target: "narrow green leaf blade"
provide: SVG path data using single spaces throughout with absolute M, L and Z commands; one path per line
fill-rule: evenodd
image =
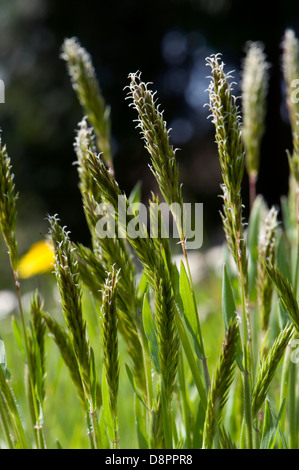
M 10 376 L 10 372 L 7 366 L 7 362 L 5 346 L 4 342 L 1 338 L 0 340 L 0 366 L 1 366 L 6 380 L 9 380 Z
M 261 196 L 257 196 L 254 203 L 250 216 L 248 226 L 247 239 L 247 243 L 249 255 L 249 264 L 248 268 L 249 282 L 249 294 L 251 302 L 256 300 L 256 290 L 255 288 L 257 272 L 258 248 L 258 241 L 259 231 L 261 216 L 261 212 L 265 206 L 265 202 Z
M 180 314 L 178 310 L 176 310 L 176 322 L 180 339 L 191 371 L 193 379 L 197 389 L 204 408 L 206 409 L 207 403 L 206 389 L 205 388 L 202 381 L 197 363 L 194 356 L 193 351 L 182 320 Z
M 104 418 L 106 426 L 107 433 L 111 441 L 113 441 L 115 436 L 114 429 L 114 425 L 113 416 L 111 410 L 109 394 L 109 391 L 106 378 L 105 367 L 103 367 L 102 382 L 102 388 L 103 404 Z
M 109 439 L 107 433 L 107 428 L 106 426 L 103 408 L 102 406 L 100 413 L 99 420 L 99 433 L 101 437 L 101 441 L 102 443 L 103 449 L 108 449 L 110 448 L 110 444 Z
M 95 363 L 94 352 L 92 348 L 90 348 L 90 374 L 91 388 L 90 386 L 91 395 L 93 410 L 97 409 L 96 408 L 97 400 L 97 373 Z
M 283 435 L 280 429 L 279 424 L 282 414 L 285 403 L 283 402 L 281 406 L 279 411 L 278 416 L 276 416 L 268 400 L 266 400 L 263 431 L 260 448 L 263 449 L 272 449 L 274 448 L 279 432 L 281 437 L 284 448 L 287 448 L 285 440 Z
M 203 433 L 204 424 L 205 418 L 205 409 L 202 404 L 202 402 L 199 402 L 195 420 L 194 419 L 193 439 L 193 443 L 192 448 L 195 449 L 199 449 L 202 447 Z
M 186 271 L 185 267 L 183 262 L 181 262 L 180 283 L 180 294 L 182 302 L 184 318 L 188 329 L 190 332 L 194 341 L 195 351 L 199 359 L 204 359 L 204 354 L 202 350 L 200 336 L 200 329 L 198 315 L 194 297 Z
M 142 185 L 140 181 L 138 181 L 133 188 L 128 198 L 130 204 L 139 203 L 141 202 L 141 193 Z
M 277 417 L 276 415 L 271 405 L 272 404 L 269 404 L 270 408 L 270 410 L 274 418 L 276 423 L 275 426 L 275 431 L 270 448 L 274 449 L 278 435 L 279 433 L 281 438 L 281 439 L 284 449 L 287 449 L 287 445 L 282 431 L 280 425 L 280 420 L 282 416 L 284 407 L 285 406 L 285 402 L 283 402 L 280 408 Z
M 40 350 L 38 342 L 34 331 L 32 327 L 31 331 L 35 361 L 35 394 L 40 404 L 44 403 L 43 402 L 43 375 L 41 361 Z
M 63 448 L 59 440 L 57 438 L 56 441 L 56 448 L 60 450 L 63 450 Z
M 145 270 L 143 270 L 139 284 L 137 290 L 137 295 L 139 299 L 143 299 L 146 292 L 147 292 L 149 283 L 148 282 L 147 274 L 146 274 Z
M 147 297 L 145 293 L 143 300 L 142 315 L 143 323 L 145 334 L 148 340 L 150 353 L 154 366 L 157 372 L 160 372 L 159 357 L 159 350 L 158 346 L 156 328 L 155 324 Z
M 150 411 L 145 402 L 144 398 L 138 388 L 134 379 L 132 372 L 130 368 L 126 363 L 125 365 L 127 374 L 130 382 L 136 395 L 144 406 L 144 407 Z
M 285 235 L 283 232 L 280 237 L 279 236 L 277 251 L 277 261 L 276 259 L 277 266 L 284 277 L 290 282 L 292 281 L 291 271 L 290 264 L 290 254 L 288 250 L 287 249 Z
M 224 263 L 223 273 L 223 277 L 222 298 L 222 311 L 224 323 L 225 331 L 227 330 L 230 320 L 236 318 L 236 307 L 233 293 L 229 277 L 227 271 L 226 266 Z
M 135 396 L 134 404 L 135 412 L 135 417 L 137 432 L 138 444 L 140 449 L 148 449 L 149 447 L 146 428 L 146 413 L 145 408 L 141 405 L 140 401 L 137 396 L 136 394 Z
M 230 321 L 230 320 L 235 319 L 237 315 L 235 302 L 232 288 L 226 267 L 224 263 L 223 274 L 222 301 L 222 311 L 225 329 L 226 332 Z M 238 339 L 236 350 L 236 360 L 237 364 L 241 371 L 244 371 L 243 364 L 243 357 L 240 336 Z
M 26 361 L 24 344 L 23 343 L 22 335 L 18 324 L 14 317 L 12 317 L 12 327 L 15 339 L 19 350 L 20 350 L 23 360 Z

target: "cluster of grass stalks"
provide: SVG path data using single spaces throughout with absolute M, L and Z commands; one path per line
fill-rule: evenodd
M 226 262 L 223 266 L 221 317 L 217 318 L 218 332 L 225 333 L 216 363 L 208 363 L 206 339 L 189 262 L 188 247 L 184 225 L 177 213 L 183 213 L 183 194 L 174 149 L 169 139 L 169 132 L 150 84 L 144 83 L 140 73 L 129 74 L 128 99 L 137 114 L 138 127 L 150 158 L 150 166 L 164 200 L 172 210 L 179 234 L 182 256 L 180 268 L 173 260 L 169 239 L 162 236 L 161 224 L 153 237 L 144 225 L 136 238 L 123 222 L 118 202 L 120 197 L 126 209 L 133 202 L 141 202 L 138 189 L 128 196 L 120 189 L 114 175 L 110 130 L 110 113 L 104 99 L 89 55 L 75 38 L 67 39 L 63 44 L 62 57 L 66 62 L 71 81 L 85 116 L 79 124 L 74 145 L 82 202 L 91 237 L 90 247 L 73 242 L 57 215 L 49 217 L 49 242 L 54 254 L 54 270 L 61 303 L 61 317 L 48 311 L 39 291 L 34 293 L 29 311 L 23 307 L 19 270 L 19 259 L 16 233 L 17 197 L 10 160 L 5 145 L 0 146 L 0 225 L 7 248 L 19 304 L 20 321 L 14 319 L 12 329 L 23 360 L 26 399 L 14 393 L 3 340 L 0 340 L 0 412 L 2 448 L 47 448 L 50 433 L 44 408 L 51 399 L 47 372 L 51 358 L 47 353 L 47 338 L 49 333 L 63 360 L 82 410 L 77 412 L 81 432 L 87 436 L 91 449 L 117 449 L 123 446 L 121 436 L 125 433 L 134 434 L 139 449 L 211 449 L 298 448 L 299 424 L 298 368 L 296 351 L 299 329 L 298 281 L 299 263 L 299 106 L 293 98 L 295 80 L 299 78 L 299 42 L 289 29 L 283 39 L 282 62 L 294 149 L 287 154 L 290 166 L 289 195 L 282 199 L 283 224 L 278 223 L 278 209 L 269 207 L 255 189 L 259 170 L 260 148 L 264 127 L 269 68 L 263 46 L 257 42 L 248 45 L 242 76 L 242 113 L 233 92 L 233 84 L 220 55 L 209 56 L 206 65 L 210 68 L 209 103 L 223 181 L 221 186 L 223 202 L 221 217 L 226 238 Z M 113 208 L 113 222 L 120 230 L 115 237 L 99 237 L 97 233 L 98 206 L 101 202 Z M 121 389 L 125 379 L 129 382 L 136 425 L 122 431 L 118 415 L 128 402 L 122 398 Z M 244 224 L 241 188 L 245 167 L 249 178 L 251 211 L 248 226 Z M 87 320 L 82 297 L 84 291 L 90 293 L 97 315 L 98 337 Z M 63 409 L 55 409 L 55 403 L 51 403 L 51 414 L 69 414 L 67 396 Z M 150 211 L 160 199 L 154 193 L 149 203 Z M 134 256 L 140 261 L 141 275 L 137 277 Z M 124 360 L 120 360 L 120 346 L 125 344 Z M 159 210 L 155 217 L 163 218 Z M 137 215 L 131 212 L 130 221 Z

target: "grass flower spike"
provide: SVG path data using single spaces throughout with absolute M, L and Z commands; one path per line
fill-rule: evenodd
M 53 318 L 48 313 L 44 312 L 43 317 L 50 333 L 53 337 L 55 342 L 59 349 L 61 355 L 69 371 L 72 380 L 76 388 L 80 402 L 84 410 L 86 410 L 86 402 L 85 395 L 80 372 L 76 356 L 73 347 L 72 343 L 67 331 Z
M 181 185 L 179 183 L 179 178 L 178 167 L 175 156 L 176 151 L 170 143 L 169 134 L 163 115 L 159 108 L 155 94 L 150 90 L 149 85 L 142 81 L 140 73 L 129 74 L 130 81 L 128 98 L 131 100 L 131 104 L 136 110 L 138 114 L 137 120 L 145 146 L 150 155 L 152 167 L 151 168 L 163 196 L 171 211 L 178 230 L 183 253 L 186 261 L 189 277 L 192 287 L 192 296 L 195 298 L 189 261 L 187 253 L 187 239 L 185 231 L 184 216 L 185 216 Z M 201 348 L 203 352 L 203 362 L 207 387 L 209 386 L 209 376 L 202 338 L 201 339 Z M 158 267 L 160 263 L 156 263 Z M 156 288 L 161 288 L 156 285 Z
M 260 232 L 260 236 L 258 248 L 260 257 L 259 258 L 257 268 L 257 292 L 259 308 L 261 317 L 262 328 L 263 332 L 267 330 L 269 323 L 269 318 L 271 309 L 272 299 L 273 285 L 266 271 L 263 259 L 267 259 L 272 264 L 274 264 L 275 258 L 276 237 L 277 219 L 278 212 L 276 208 L 272 207 L 265 218 L 264 225 Z
M 245 154 L 241 136 L 240 112 L 236 102 L 236 98 L 232 93 L 232 85 L 229 81 L 231 74 L 224 73 L 224 64 L 220 59 L 220 55 L 213 55 L 207 59 L 207 65 L 211 68 L 212 74 L 211 80 L 208 91 L 210 100 L 209 105 L 213 122 L 215 126 L 216 134 L 215 134 L 218 150 L 223 181 L 223 220 L 224 228 L 229 247 L 242 276 L 246 279 L 247 267 L 246 249 L 244 237 L 244 231 L 242 219 L 242 203 L 240 190 L 244 171 L 244 162 Z
M 299 79 L 299 43 L 297 39 L 293 30 L 287 29 L 285 32 L 282 44 L 282 48 L 283 52 L 282 57 L 282 68 L 286 86 L 286 97 L 287 105 L 289 112 L 290 120 L 293 133 L 297 126 L 296 124 L 298 119 L 299 107 L 299 103 L 295 102 L 298 101 L 292 97 L 295 90 L 297 83 L 293 81 Z
M 13 271 L 16 273 L 18 269 L 18 252 L 17 243 L 15 235 L 17 210 L 16 212 L 16 202 L 18 196 L 15 189 L 14 176 L 11 170 L 10 158 L 8 156 L 6 146 L 2 144 L 0 139 L 0 223 L 3 236 L 9 252 L 9 257 Z
M 260 154 L 260 148 L 261 142 L 265 129 L 266 99 L 268 88 L 268 73 L 269 65 L 267 62 L 263 47 L 260 43 L 253 42 L 248 45 L 247 53 L 244 62 L 241 86 L 242 90 L 242 103 L 243 119 L 242 136 L 246 151 L 246 165 L 249 179 L 251 194 L 251 208 L 255 198 L 255 186 L 259 168 Z
M 141 130 L 141 134 L 145 142 L 145 146 L 149 152 L 151 157 L 152 171 L 158 183 L 161 192 L 167 204 L 169 205 L 177 203 L 182 210 L 182 193 L 179 181 L 178 169 L 175 156 L 175 150 L 169 141 L 169 132 L 163 117 L 163 113 L 159 109 L 155 95 L 150 89 L 148 84 L 144 83 L 141 79 L 141 73 L 135 73 L 129 75 L 130 81 L 129 89 L 130 89 L 128 98 L 132 100 L 131 105 L 138 111 L 138 126 Z M 178 228 L 181 240 L 185 239 L 182 223 L 175 212 L 172 212 Z
M 294 325 L 299 333 L 299 305 L 295 294 L 294 289 L 288 279 L 284 277 L 278 267 L 274 265 L 268 260 L 264 259 L 265 268 L 270 278 L 275 286 L 283 304 L 289 315 Z
M 224 73 L 224 64 L 220 59 L 219 55 L 213 55 L 207 59 L 207 65 L 211 68 L 212 74 L 209 89 L 209 105 L 213 122 L 215 126 L 215 134 L 223 180 L 222 190 L 223 194 L 223 208 L 222 219 L 227 242 L 237 267 L 239 275 L 242 304 L 242 336 L 244 371 L 243 375 L 244 415 L 246 431 L 246 446 L 251 449 L 253 445 L 252 428 L 251 395 L 250 373 L 251 361 L 251 329 L 249 312 L 248 293 L 249 286 L 248 281 L 248 265 L 242 213 L 241 184 L 244 172 L 244 160 L 245 156 L 241 133 L 240 113 L 236 102 L 236 98 L 232 93 L 232 85 L 229 81 L 232 75 Z
M 98 150 L 103 153 L 103 158 L 112 169 L 112 157 L 110 139 L 110 108 L 106 105 L 100 89 L 90 55 L 80 44 L 76 38 L 70 38 L 65 40 L 62 49 L 61 57 L 66 61 L 68 70 L 74 90 L 83 109 L 94 129 L 96 135 Z
M 35 373 L 35 386 L 38 391 L 39 401 L 42 406 L 45 396 L 45 377 L 46 373 L 45 342 L 46 327 L 43 310 L 44 306 L 39 294 L 36 290 L 31 302 L 31 333 L 29 337 L 31 345 L 33 369 Z
M 295 35 L 294 30 L 288 29 L 285 33 L 282 45 L 283 50 L 282 61 L 282 66 L 286 87 L 286 100 L 290 118 L 293 141 L 293 150 L 292 155 L 288 150 L 287 152 L 290 169 L 296 181 L 297 189 L 299 186 L 299 107 L 296 89 L 298 87 L 299 79 L 299 42 Z
M 113 436 L 114 447 L 118 448 L 118 443 L 117 430 L 118 426 L 117 421 L 117 399 L 119 383 L 119 368 L 118 345 L 118 336 L 117 327 L 118 321 L 116 303 L 116 292 L 119 274 L 113 267 L 110 273 L 108 273 L 104 287 L 103 294 L 103 301 L 100 316 L 100 320 L 102 332 L 102 339 L 103 359 L 104 371 L 109 393 L 109 403 L 112 416 L 114 429 Z
M 88 192 L 94 190 L 94 186 L 92 177 L 87 170 L 84 164 L 84 154 L 88 151 L 96 151 L 94 131 L 92 127 L 88 127 L 88 124 L 86 118 L 84 118 L 78 123 L 78 128 L 75 139 L 74 146 L 75 152 L 77 157 L 77 161 L 78 169 L 80 190 L 83 197 L 84 192 Z
M 81 291 L 79 284 L 79 276 L 78 263 L 75 258 L 68 234 L 65 229 L 60 226 L 57 217 L 49 217 L 50 227 L 50 233 L 54 249 L 55 257 L 55 262 L 54 267 L 61 298 L 63 312 L 78 363 L 82 378 L 82 382 L 88 398 L 90 399 L 90 351 L 88 341 L 86 335 L 86 324 L 82 314 Z
M 287 325 L 280 333 L 273 344 L 266 357 L 263 361 L 258 375 L 255 387 L 252 394 L 252 408 L 253 416 L 256 416 L 258 412 L 263 404 L 266 398 L 270 384 L 274 375 L 275 371 L 282 356 L 293 334 L 294 330 L 294 325 Z
M 215 375 L 212 380 L 211 387 L 209 392 L 205 423 L 203 434 L 203 448 L 211 448 L 213 443 L 214 436 L 221 423 L 221 420 L 223 409 L 228 398 L 229 389 L 233 380 L 234 374 L 235 360 L 236 346 L 239 333 L 239 329 L 236 320 L 235 320 L 229 324 L 226 334 L 218 366 Z

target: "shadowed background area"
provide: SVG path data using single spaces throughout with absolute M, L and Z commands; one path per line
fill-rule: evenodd
M 81 204 L 76 167 L 72 164 L 75 158 L 73 148 L 74 132 L 83 115 L 67 75 L 65 64 L 59 57 L 62 43 L 65 37 L 76 36 L 91 54 L 104 97 L 111 108 L 113 146 L 116 177 L 122 189 L 129 192 L 138 180 L 142 180 L 142 193 L 145 202 L 156 185 L 148 167 L 149 158 L 133 121 L 137 117 L 126 99 L 129 72 L 141 71 L 143 80 L 152 82 L 171 132 L 172 144 L 180 149 L 177 153 L 185 201 L 204 202 L 204 249 L 221 240 L 223 235 L 218 212 L 221 206 L 219 185 L 221 181 L 213 124 L 207 119 L 208 111 L 204 106 L 208 99 L 207 92 L 209 71 L 205 64 L 205 57 L 213 53 L 221 52 L 228 71 L 233 69 L 236 82 L 240 82 L 240 73 L 246 40 L 262 41 L 271 66 L 267 110 L 267 128 L 262 145 L 262 158 L 257 190 L 264 195 L 269 205 L 279 204 L 281 195 L 288 192 L 288 166 L 285 150 L 291 147 L 290 129 L 284 99 L 284 91 L 281 70 L 281 39 L 286 27 L 291 27 L 299 35 L 299 6 L 297 1 L 272 1 L 270 11 L 262 10 L 258 1 L 244 2 L 233 0 L 169 0 L 148 3 L 133 0 L 109 2 L 99 1 L 11 0 L 0 3 L 0 78 L 5 82 L 5 103 L 0 105 L 0 124 L 3 142 L 7 143 L 14 170 L 16 185 L 20 195 L 18 208 L 20 229 L 18 233 L 21 252 L 26 251 L 31 243 L 43 238 L 48 229 L 45 215 L 57 213 L 62 221 L 71 231 L 73 239 L 88 243 L 89 237 Z M 243 184 L 244 202 L 248 207 L 248 185 L 246 175 Z M 234 88 L 239 95 L 238 85 Z

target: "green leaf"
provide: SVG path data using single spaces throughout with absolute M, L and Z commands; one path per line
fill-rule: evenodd
M 247 239 L 247 243 L 249 255 L 249 264 L 248 268 L 249 282 L 249 296 L 251 301 L 256 300 L 256 290 L 255 288 L 257 272 L 258 249 L 259 227 L 260 227 L 261 213 L 262 210 L 265 206 L 265 202 L 261 196 L 257 196 L 254 203 L 250 216 L 248 226 Z
M 260 448 L 263 449 L 269 449 L 270 444 L 274 426 L 273 425 L 273 420 L 272 415 L 270 411 L 268 400 L 267 399 L 265 406 L 264 420 L 263 429 L 262 439 L 260 444 Z
M 202 402 L 199 402 L 195 421 L 194 422 L 193 439 L 193 443 L 192 448 L 195 449 L 199 449 L 202 447 L 203 433 L 203 432 L 205 417 L 206 412 L 202 405 Z
M 278 302 L 278 307 L 279 321 L 279 325 L 281 330 L 285 328 L 290 319 L 290 317 L 281 299 L 279 299 Z
M 230 251 L 227 245 L 227 243 L 224 247 L 224 262 L 230 281 L 232 289 L 234 294 L 235 302 L 237 304 L 241 304 L 242 302 L 241 295 L 241 291 L 239 283 L 239 278 L 236 270 L 235 263 L 233 259 Z
M 139 203 L 141 202 L 141 193 L 142 185 L 141 181 L 138 181 L 133 188 L 128 198 L 128 200 L 130 204 Z
M 281 209 L 284 227 L 287 234 L 290 239 L 292 239 L 294 230 L 294 226 L 291 215 L 290 213 L 288 200 L 286 196 L 281 197 Z
M 144 329 L 146 336 L 148 340 L 150 353 L 155 369 L 160 373 L 159 356 L 159 351 L 157 339 L 157 335 L 155 323 L 153 318 L 147 297 L 146 293 L 143 299 L 142 316 Z
M 35 363 L 35 394 L 40 404 L 44 403 L 43 402 L 43 375 L 41 362 L 41 358 L 39 345 L 36 336 L 35 332 L 32 327 L 31 330 L 31 334 L 33 346 L 34 355 Z
M 180 294 L 182 302 L 184 318 L 188 329 L 190 332 L 194 341 L 195 351 L 199 359 L 204 359 L 204 354 L 201 345 L 201 333 L 199 323 L 198 315 L 195 301 L 194 297 L 186 271 L 183 261 L 181 262 L 180 285 Z
M 18 324 L 14 317 L 12 317 L 12 327 L 17 346 L 21 353 L 24 362 L 26 361 L 25 350 L 23 343 L 23 340 L 21 332 Z
M 290 254 L 287 249 L 285 235 L 283 232 L 279 238 L 277 250 L 277 258 L 276 263 L 279 269 L 283 276 L 291 282 L 292 280 L 290 264 L 289 260 L 290 258 Z
M 224 263 L 223 272 L 223 276 L 222 299 L 222 311 L 224 323 L 225 331 L 226 331 L 229 325 L 230 320 L 236 318 L 236 307 L 233 293 L 229 277 L 227 271 L 226 266 Z
M 110 400 L 109 391 L 106 378 L 105 367 L 103 367 L 102 382 L 102 388 L 103 406 L 104 418 L 106 426 L 107 433 L 111 441 L 114 441 L 115 437 L 114 423 L 113 416 L 111 411 Z
M 24 449 L 28 448 L 27 441 L 24 430 L 23 425 L 19 413 L 18 407 L 16 402 L 15 397 L 11 389 L 6 380 L 4 372 L 2 367 L 0 367 L 0 387 L 3 399 L 9 412 L 10 417 L 13 424 L 14 430 L 14 434 L 17 441 L 15 446 L 18 448 L 24 448 Z
M 174 293 L 177 304 L 178 302 L 179 310 L 182 311 L 183 311 L 183 306 L 180 294 L 180 274 L 178 268 L 174 263 L 171 267 L 171 277 Z
M 230 281 L 225 264 L 224 263 L 223 274 L 222 301 L 222 309 L 225 331 L 226 331 L 229 325 L 230 320 L 237 318 L 237 312 L 233 292 Z M 236 360 L 237 364 L 241 371 L 244 371 L 243 364 L 243 360 L 242 362 L 243 357 L 240 336 L 238 339 L 236 350 Z
M 282 404 L 279 411 L 278 416 L 276 416 L 268 400 L 266 400 L 264 420 L 263 431 L 260 447 L 262 449 L 273 449 L 275 445 L 279 432 L 281 437 L 284 448 L 287 448 L 285 440 L 283 435 L 279 426 L 279 422 L 281 418 L 284 406 L 284 401 Z
M 130 368 L 126 363 L 125 365 L 127 374 L 130 382 L 136 395 L 139 399 L 146 409 L 150 411 L 145 402 L 144 398 L 142 394 L 138 388 L 134 379 L 132 372 Z
M 274 418 L 276 421 L 276 429 L 275 434 L 273 438 L 272 443 L 270 448 L 273 449 L 274 447 L 279 433 L 283 446 L 284 449 L 287 449 L 287 444 L 283 433 L 280 424 L 280 420 L 282 416 L 285 403 L 283 402 L 281 406 L 277 418 L 276 416 L 270 404 L 269 404 L 271 412 L 272 413 Z
M 94 352 L 92 348 L 90 348 L 90 381 L 91 385 L 90 388 L 92 403 L 93 410 L 95 410 L 97 405 L 97 373 L 95 363 Z
M 55 442 L 56 442 L 56 448 L 62 450 L 63 448 L 59 440 L 57 438 Z
M 4 340 L 0 339 L 0 366 L 1 366 L 6 380 L 9 380 L 10 378 L 10 372 L 7 366 L 7 362 L 5 346 L 3 341 Z
M 289 314 L 298 332 L 299 330 L 299 307 L 294 290 L 292 285 L 288 279 L 284 277 L 276 265 L 273 265 L 267 261 L 268 260 L 263 259 L 264 264 L 268 274 L 270 278 L 274 284 L 282 302 L 285 308 Z
M 137 296 L 139 299 L 143 299 L 144 296 L 148 289 L 148 285 L 149 285 L 147 276 L 145 270 L 143 270 L 142 273 L 141 277 L 137 290 Z
M 193 350 L 189 341 L 189 339 L 179 312 L 176 308 L 176 323 L 180 339 L 191 371 L 193 379 L 200 397 L 202 403 L 205 410 L 207 405 L 207 400 L 206 391 L 203 385 L 198 366 L 193 353 Z
M 101 439 L 103 449 L 109 449 L 110 445 L 110 443 L 107 434 L 107 430 L 104 416 L 103 407 L 102 407 L 100 412 L 99 421 L 99 431 Z

